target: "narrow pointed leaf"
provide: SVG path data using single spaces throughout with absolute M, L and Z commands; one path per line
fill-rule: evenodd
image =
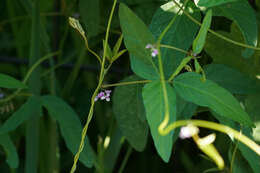
M 210 80 L 202 81 L 202 76 L 196 73 L 192 72 L 187 72 L 175 78 L 174 82 L 174 86 L 181 97 L 186 100 L 194 103 L 198 105 L 208 107 L 220 115 L 233 120 L 247 126 L 254 126 L 248 115 L 242 108 L 239 103 L 234 97 L 233 95 L 223 88 L 211 81 Z
M 50 115 L 58 122 L 61 132 L 62 135 L 68 148 L 74 155 L 77 152 L 81 138 L 82 126 L 77 114 L 74 111 L 70 106 L 61 99 L 57 97 L 53 96 L 43 96 L 42 98 L 42 102 L 43 106 L 47 109 Z M 88 139 L 86 136 L 85 144 L 84 148 L 80 156 L 80 160 L 84 165 L 88 167 L 92 167 L 94 160 L 94 154 Z
M 0 72 L 0 88 L 16 89 L 19 88 L 26 88 L 26 85 L 12 77 L 8 75 L 2 74 Z
M 11 131 L 15 129 L 20 125 L 34 116 L 38 116 L 41 115 L 41 102 L 39 98 L 34 96 L 33 96 L 29 98 L 26 103 L 21 106 L 15 113 L 13 113 L 11 117 L 7 120 L 5 122 L 1 127 L 0 130 L 0 134 L 6 133 Z
M 6 161 L 10 167 L 14 169 L 18 167 L 19 165 L 19 158 L 17 153 L 16 148 L 8 134 L 1 134 L 0 137 L 0 144 L 3 148 L 5 151 L 7 156 L 7 160 Z
M 203 22 L 201 26 L 200 30 L 196 38 L 193 42 L 192 49 L 193 47 L 193 52 L 197 54 L 199 54 L 202 50 L 204 46 L 205 43 L 208 30 L 210 28 L 212 17 L 212 10 L 209 10 L 206 14 L 206 15 L 203 20 Z

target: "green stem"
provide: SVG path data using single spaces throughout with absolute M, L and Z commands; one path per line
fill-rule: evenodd
M 142 84 L 151 82 L 151 80 L 142 80 L 138 81 L 134 81 L 128 82 L 124 82 L 112 84 L 101 85 L 103 86 L 100 87 L 105 88 L 117 86 L 131 85 L 138 84 Z
M 129 146 L 126 154 L 122 163 L 118 172 L 118 173 L 122 173 L 125 167 L 130 156 L 132 152 L 132 148 L 133 147 Z
M 235 160 L 236 153 L 238 148 L 238 142 L 236 142 L 232 156 L 231 162 L 230 165 L 230 172 L 232 173 L 233 171 L 233 167 Z
M 58 52 L 54 52 L 54 53 L 49 54 L 45 56 L 40 59 L 34 64 L 31 67 L 24 78 L 25 79 L 21 82 L 25 84 L 26 84 L 30 78 L 30 77 L 37 67 L 44 61 L 48 59 L 53 57 L 53 56 L 58 54 Z M 18 95 L 22 90 L 23 89 L 17 89 L 14 93 L 5 98 L 0 100 L 0 103 L 8 102 L 9 101 Z
M 176 128 L 190 124 L 196 126 L 210 129 L 218 131 L 226 134 L 233 138 L 234 138 L 241 142 L 247 146 L 252 150 L 258 154 L 260 157 L 260 146 L 257 144 L 252 140 L 246 136 L 239 132 L 227 126 L 220 124 L 212 122 L 201 120 L 180 120 L 170 124 L 161 131 L 160 130 L 160 134 L 164 136 L 166 135 Z
M 39 142 L 39 116 L 41 110 L 37 110 L 39 111 L 34 113 L 39 115 L 37 115 L 33 116 L 34 117 L 27 121 L 26 128 L 26 146 L 25 167 L 25 173 L 37 173 L 38 171 L 38 154 L 39 146 L 38 148 Z M 39 7 L 40 5 L 40 1 L 39 0 L 35 0 L 32 5 L 32 22 L 31 41 L 30 56 L 29 63 L 32 68 L 33 64 L 37 62 L 39 57 L 40 49 L 40 42 L 39 44 L 40 36 L 40 11 Z M 39 68 L 33 71 L 35 72 L 31 74 L 31 77 L 28 84 L 30 92 L 31 92 L 35 95 L 40 95 L 41 89 L 40 73 L 40 69 Z M 25 82 L 27 80 L 26 76 L 25 78 Z
M 87 121 L 82 131 L 82 135 L 78 151 L 74 157 L 74 162 L 72 167 L 70 173 L 74 173 L 76 169 L 77 164 L 80 154 L 82 151 L 84 147 L 84 141 L 87 133 L 88 127 L 91 121 L 93 116 L 93 112 L 95 103 L 95 98 L 99 91 L 103 82 L 105 69 L 106 53 L 108 41 L 109 36 L 109 32 L 114 12 L 116 6 L 117 0 L 114 0 L 113 6 L 111 11 L 110 15 L 106 32 L 104 51 L 103 58 L 101 66 L 101 70 L 99 78 L 99 82 L 97 87 L 93 95 L 92 95 L 90 111 L 89 112 Z
M 218 37 L 226 41 L 242 47 L 249 48 L 249 49 L 260 50 L 260 48 L 252 46 L 238 42 L 224 36 L 210 29 L 208 29 L 209 32 Z M 180 8 L 187 17 L 195 23 L 200 26 L 202 25 L 199 21 L 194 18 L 181 7 L 176 1 L 177 0 L 172 0 L 175 4 L 176 5 Z
M 189 54 L 189 52 L 184 50 L 180 48 L 179 48 L 169 45 L 160 44 L 160 47 L 171 49 L 181 52 L 187 54 Z
M 169 111 L 169 104 L 167 91 L 166 87 L 166 83 L 163 69 L 162 56 L 161 58 L 160 44 L 163 38 L 163 37 L 169 29 L 174 23 L 175 22 L 177 17 L 181 10 L 180 8 L 177 13 L 168 25 L 164 30 L 160 36 L 157 42 L 158 52 L 158 59 L 160 75 L 161 82 L 162 86 L 164 101 L 165 109 L 165 113 L 164 117 L 165 117 L 161 124 L 159 125 L 158 130 L 160 131 L 167 126 L 168 123 L 170 118 Z M 182 5 L 185 6 L 187 4 L 188 0 L 186 0 L 184 4 Z

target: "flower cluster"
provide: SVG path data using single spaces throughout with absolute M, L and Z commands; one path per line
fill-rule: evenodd
M 151 55 L 152 57 L 156 57 L 158 54 L 158 49 L 156 49 L 154 45 L 150 44 L 147 44 L 145 48 L 148 49 L 152 50 L 151 51 Z
M 110 100 L 110 93 L 113 91 L 109 90 L 104 90 L 106 91 L 101 91 L 100 94 L 99 92 L 97 96 L 96 96 L 94 101 L 98 101 L 98 99 L 103 100 L 105 100 L 109 102 Z

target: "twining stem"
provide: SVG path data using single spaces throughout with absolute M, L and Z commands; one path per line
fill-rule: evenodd
M 51 53 L 45 56 L 40 59 L 35 63 L 33 64 L 29 70 L 24 78 L 25 79 L 21 82 L 24 84 L 26 84 L 28 81 L 31 75 L 38 66 L 44 61 L 50 58 L 51 58 L 59 53 L 60 52 L 53 52 L 55 53 Z M 9 101 L 18 95 L 22 90 L 23 89 L 17 89 L 14 93 L 5 98 L 0 100 L 0 103 L 8 102 Z
M 234 138 L 246 145 L 260 156 L 260 146 L 257 144 L 252 140 L 246 136 L 239 132 L 227 126 L 220 124 L 203 120 L 180 120 L 170 124 L 161 131 L 160 132 L 161 135 L 166 135 L 176 128 L 183 126 L 190 125 L 188 124 L 196 126 L 210 129 L 218 131 L 226 134 L 233 138 Z
M 114 12 L 116 6 L 117 0 L 114 0 L 113 6 L 111 11 L 110 15 L 106 32 L 105 43 L 103 57 L 101 65 L 101 69 L 99 78 L 99 82 L 95 91 L 91 99 L 91 105 L 87 120 L 87 121 L 82 131 L 80 144 L 77 152 L 75 156 L 74 157 L 74 162 L 72 167 L 70 173 L 74 173 L 76 169 L 77 163 L 81 152 L 83 151 L 85 138 L 87 133 L 88 127 L 91 121 L 93 116 L 93 112 L 95 103 L 95 98 L 102 85 L 105 73 L 105 65 L 106 57 L 108 42 L 109 32 Z
M 101 86 L 102 88 L 106 88 L 110 87 L 119 86 L 131 85 L 138 84 L 142 84 L 151 82 L 151 80 L 142 80 L 138 81 L 133 81 L 127 82 L 123 82 L 112 84 L 106 84 Z
M 160 36 L 157 42 L 158 52 L 158 60 L 159 66 L 160 76 L 162 87 L 164 100 L 165 110 L 164 120 L 162 122 L 159 126 L 158 129 L 159 132 L 164 129 L 167 125 L 169 121 L 170 117 L 169 112 L 169 104 L 167 91 L 166 87 L 166 83 L 164 75 L 162 59 L 161 54 L 160 48 L 160 44 L 164 36 L 170 28 L 174 23 L 175 22 L 178 15 L 181 11 L 181 9 L 179 9 L 177 13 L 173 18 L 168 25 L 164 30 Z M 186 0 L 183 5 L 184 7 L 187 4 L 188 0 Z
M 189 52 L 184 50 L 180 48 L 179 48 L 169 45 L 160 44 L 160 47 L 171 49 L 181 52 L 187 54 L 189 54 Z
M 243 47 L 256 50 L 260 50 L 260 48 L 252 46 L 238 42 L 224 36 L 210 29 L 208 29 L 209 32 L 218 37 L 226 41 L 242 47 Z M 176 6 L 178 6 L 188 18 L 198 25 L 200 26 L 203 24 L 201 23 L 190 15 L 190 14 L 183 9 L 184 8 L 180 6 L 176 0 L 172 0 Z

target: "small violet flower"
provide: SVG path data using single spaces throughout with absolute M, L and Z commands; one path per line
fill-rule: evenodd
M 110 93 L 113 91 L 109 90 L 104 90 L 106 91 L 102 91 L 99 93 L 98 94 L 95 98 L 94 101 L 98 101 L 98 99 L 103 100 L 105 100 L 109 102 L 110 100 Z
M 158 54 L 158 49 L 156 49 L 154 45 L 150 44 L 147 44 L 145 48 L 148 49 L 152 50 L 151 51 L 151 55 L 152 57 L 156 57 Z

